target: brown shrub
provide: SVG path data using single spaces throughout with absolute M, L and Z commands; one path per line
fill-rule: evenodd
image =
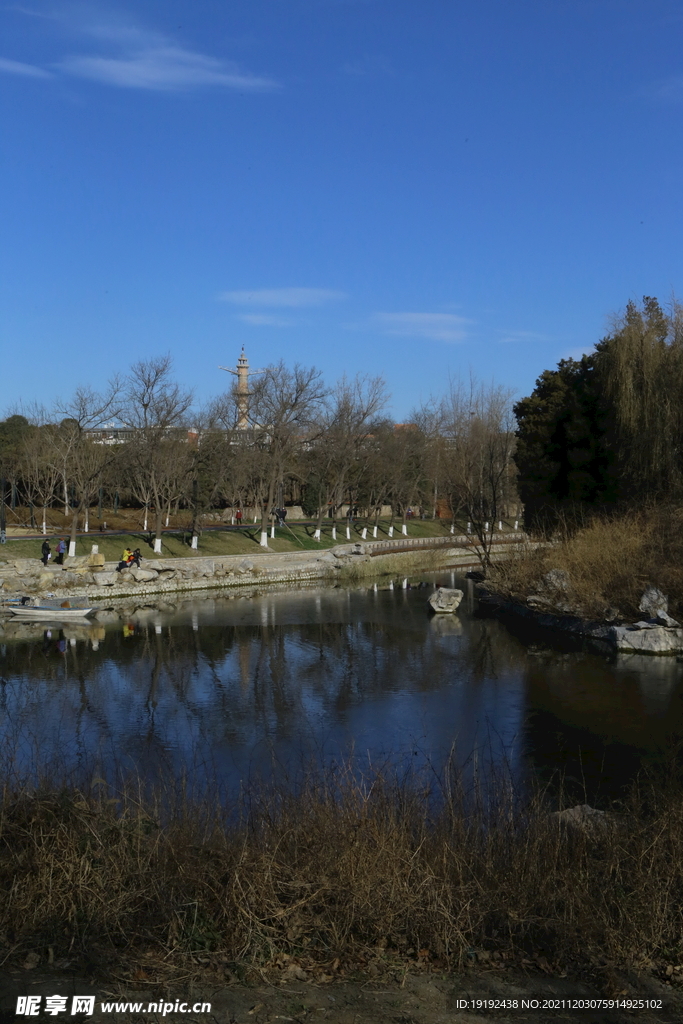
M 439 795 L 439 804 L 419 784 L 379 777 L 361 779 L 349 768 L 334 777 L 311 778 L 296 795 L 275 788 L 250 795 L 237 818 L 227 824 L 219 810 L 184 806 L 161 825 L 158 807 L 144 806 L 128 794 L 115 801 L 76 792 L 4 793 L 0 816 L 0 927 L 14 956 L 51 948 L 55 956 L 85 954 L 98 964 L 192 971 L 198 960 L 272 968 L 294 961 L 317 971 L 332 963 L 362 963 L 373 957 L 414 962 L 420 953 L 448 965 L 464 961 L 471 949 L 542 954 L 554 965 L 604 961 L 623 968 L 651 961 L 678 963 L 683 952 L 683 884 L 678 866 L 683 860 L 683 787 L 649 785 L 633 791 L 627 807 L 591 832 L 561 826 L 539 795 L 522 806 L 504 786 L 494 808 L 453 779 Z
M 532 593 L 544 575 L 551 569 L 563 569 L 569 574 L 572 589 L 570 600 L 586 617 L 602 617 L 607 607 L 616 607 L 624 618 L 640 617 L 638 606 L 643 590 L 650 585 L 658 586 L 669 598 L 669 613 L 678 618 L 683 612 L 683 509 L 659 506 L 606 518 L 597 517 L 581 528 L 557 541 L 550 547 L 522 550 L 518 558 L 494 566 L 491 576 L 492 584 L 510 595 L 525 597 Z

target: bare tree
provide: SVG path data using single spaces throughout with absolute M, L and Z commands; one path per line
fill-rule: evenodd
M 173 490 L 174 463 L 178 453 L 174 443 L 180 441 L 182 430 L 186 427 L 185 418 L 192 402 L 192 391 L 184 389 L 172 379 L 172 363 L 170 355 L 137 362 L 129 371 L 123 393 L 123 403 L 120 413 L 121 420 L 133 430 L 133 436 L 126 446 L 126 459 L 132 470 L 130 478 L 134 491 L 147 507 L 151 504 L 155 512 L 154 552 L 161 553 L 162 521 L 165 507 Z
M 386 403 L 387 397 L 385 382 L 382 377 L 370 377 L 358 374 L 352 381 L 343 377 L 333 390 L 321 412 L 318 422 L 318 438 L 311 447 L 308 462 L 309 471 L 316 481 L 318 489 L 318 509 L 314 538 L 320 541 L 323 515 L 327 509 L 331 508 L 333 525 L 333 538 L 336 539 L 336 515 L 348 491 L 358 487 L 364 452 L 368 452 L 372 443 L 371 425 Z
M 462 512 L 472 524 L 478 552 L 483 564 L 488 565 L 496 522 L 508 512 L 508 506 L 514 495 L 514 476 L 512 466 L 515 437 L 510 391 L 494 384 L 485 385 L 471 378 L 468 386 L 459 381 L 451 382 L 450 392 L 443 401 L 442 411 L 446 437 L 445 442 L 443 471 L 453 513 Z
M 114 453 L 95 443 L 91 432 L 102 426 L 105 421 L 118 413 L 121 394 L 121 386 L 118 378 L 113 378 L 101 394 L 86 386 L 78 387 L 72 397 L 66 401 L 58 400 L 55 406 L 56 414 L 63 417 L 58 428 L 50 432 L 49 439 L 62 479 L 65 515 L 69 513 L 69 487 L 73 490 L 75 497 L 72 515 L 69 557 L 75 556 L 80 508 L 85 509 L 84 524 L 87 532 L 90 501 L 99 484 L 100 476 L 106 466 L 114 461 Z
M 281 362 L 267 369 L 254 388 L 251 409 L 255 422 L 252 428 L 254 437 L 256 478 L 258 494 L 261 505 L 261 546 L 268 547 L 268 517 L 274 505 L 277 488 L 293 465 L 295 459 L 303 444 L 311 442 L 318 413 L 327 393 L 318 370 L 297 365 L 290 370 Z

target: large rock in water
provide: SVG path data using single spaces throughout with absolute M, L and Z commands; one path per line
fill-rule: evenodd
M 440 587 L 428 598 L 428 603 L 433 611 L 437 613 L 452 613 L 456 611 L 460 604 L 464 595 L 462 590 Z
M 611 636 L 619 651 L 646 654 L 677 654 L 683 651 L 683 628 L 669 628 L 659 625 L 654 625 L 647 623 L 639 623 L 634 626 L 612 626 L 611 631 Z

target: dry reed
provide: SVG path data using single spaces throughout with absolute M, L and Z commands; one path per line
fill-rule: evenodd
M 112 798 L 100 784 L 87 794 L 73 790 L 3 791 L 0 815 L 0 942 L 4 942 L 4 960 L 24 957 L 30 949 L 50 957 L 87 958 L 89 963 L 130 977 L 139 970 L 192 972 L 200 962 L 224 970 L 278 970 L 299 963 L 318 978 L 374 960 L 456 966 L 475 956 L 537 956 L 553 970 L 600 964 L 623 968 L 681 962 L 683 955 L 683 785 L 650 780 L 634 787 L 627 802 L 594 829 L 568 828 L 551 815 L 542 793 L 521 802 L 508 787 L 500 786 L 495 806 L 451 775 L 435 797 L 421 782 L 376 774 L 364 778 L 349 767 L 311 776 L 294 792 L 283 784 L 245 794 L 227 818 L 223 808 L 186 804 L 162 815 L 160 804 L 144 803 L 130 790 Z
M 543 577 L 551 569 L 562 569 L 569 575 L 570 591 L 565 598 L 577 612 L 588 617 L 601 618 L 609 607 L 620 614 L 610 613 L 609 617 L 637 618 L 641 614 L 637 607 L 644 589 L 651 585 L 659 587 L 669 598 L 671 615 L 683 616 L 683 509 L 658 506 L 605 518 L 596 517 L 577 530 L 564 534 L 552 546 L 521 551 L 518 557 L 494 566 L 491 572 L 491 584 L 500 591 L 522 598 L 534 593 Z

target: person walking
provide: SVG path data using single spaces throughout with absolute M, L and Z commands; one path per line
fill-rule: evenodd
M 51 550 L 50 545 L 47 539 L 45 539 L 42 544 L 41 553 L 41 560 L 46 567 L 51 556 Z
M 55 560 L 55 564 L 62 565 L 66 551 L 66 541 L 60 537 L 56 548 L 57 554 Z

